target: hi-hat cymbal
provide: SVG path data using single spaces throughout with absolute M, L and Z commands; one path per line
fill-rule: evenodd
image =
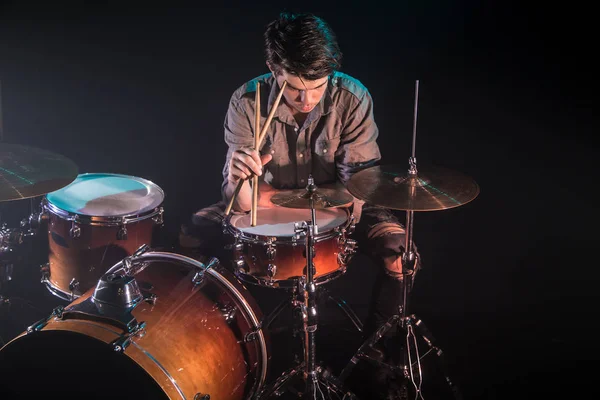
M 318 188 L 311 193 L 305 189 L 285 190 L 276 194 L 271 197 L 271 201 L 273 204 L 289 208 L 308 209 L 312 208 L 317 209 L 321 209 L 348 206 L 354 201 L 353 196 L 348 193 L 336 189 L 326 188 Z M 311 197 L 313 201 L 311 203 Z
M 0 201 L 18 200 L 43 195 L 55 191 L 70 184 L 78 175 L 78 167 L 71 160 L 60 155 L 42 149 L 15 144 L 0 143 Z
M 473 200 L 480 193 L 480 188 L 476 182 L 462 173 L 439 167 L 431 167 L 424 169 L 417 167 L 417 175 L 411 176 L 408 172 L 408 167 L 393 166 L 377 166 L 368 168 L 353 175 L 348 182 L 347 187 L 350 193 L 360 200 L 386 208 L 398 210 L 427 211 L 441 210 L 460 206 Z

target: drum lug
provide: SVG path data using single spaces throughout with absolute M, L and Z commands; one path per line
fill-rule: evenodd
M 269 277 L 270 278 L 274 278 L 276 274 L 277 270 L 277 268 L 275 264 L 273 264 L 269 263 L 267 267 L 267 274 Z
M 127 240 L 128 236 L 128 234 L 127 229 L 125 225 L 121 225 L 117 233 L 117 240 Z
M 144 337 L 146 333 L 145 329 L 146 325 L 146 322 L 141 322 L 133 327 L 130 332 L 128 332 L 122 335 L 117 339 L 110 343 L 114 351 L 118 352 L 122 352 L 130 345 L 132 341 L 136 336 L 140 338 Z
M 208 394 L 197 393 L 194 397 L 194 400 L 210 400 L 210 395 Z
M 73 223 L 72 224 L 71 227 L 69 231 L 71 238 L 75 239 L 80 237 L 81 235 L 81 228 L 77 224 L 75 220 L 71 222 Z
M 340 241 L 340 246 L 342 250 L 338 255 L 338 263 L 343 266 L 347 265 L 350 260 L 351 256 L 356 253 L 357 245 L 357 241 L 353 239 L 345 239 Z
M 245 273 L 249 272 L 249 268 L 243 257 L 240 257 L 239 259 L 234 262 L 236 270 L 240 273 Z
M 231 323 L 234 319 L 236 314 L 237 309 L 235 305 L 233 304 L 227 304 L 221 307 L 220 308 L 220 312 L 221 311 L 227 323 Z
M 268 241 L 270 242 L 267 242 L 266 254 L 267 258 L 269 261 L 273 261 L 275 259 L 276 253 L 276 248 L 273 244 L 271 240 Z
M 164 223 L 164 219 L 163 214 L 164 210 L 163 207 L 160 207 L 157 214 L 153 217 L 152 218 L 153 222 L 157 225 L 161 225 Z
M 72 298 L 74 293 L 79 287 L 80 283 L 77 279 L 73 278 L 70 282 L 68 288 L 69 286 L 69 291 L 71 292 L 71 296 Z
M 34 332 L 38 332 L 46 326 L 51 319 L 55 317 L 62 320 L 64 308 L 63 306 L 56 306 L 53 310 L 49 316 L 38 321 L 27 328 L 27 334 L 30 334 Z
M 156 294 L 152 293 L 146 293 L 142 292 L 144 301 L 152 305 L 155 305 L 158 296 Z

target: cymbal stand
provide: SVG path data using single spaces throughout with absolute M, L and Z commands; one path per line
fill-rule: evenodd
M 300 305 L 304 335 L 303 340 L 304 360 L 284 373 L 271 385 L 262 390 L 259 398 L 267 398 L 272 395 L 279 396 L 283 393 L 294 377 L 301 374 L 305 383 L 304 393 L 298 393 L 299 397 L 316 400 L 329 398 L 333 395 L 340 399 L 356 399 L 353 394 L 343 389 L 341 381 L 333 376 L 330 371 L 317 365 L 316 350 L 316 333 L 318 325 L 317 298 L 317 286 L 314 279 L 315 269 L 313 262 L 315 237 L 318 233 L 318 227 L 316 223 L 316 213 L 313 196 L 309 200 L 312 220 L 295 223 L 296 233 L 305 232 L 306 257 L 307 261 L 306 275 L 298 280 L 298 294 L 303 301 Z M 315 192 L 316 188 L 312 176 L 306 188 L 311 195 Z
M 405 246 L 401 256 L 403 283 L 402 303 L 399 307 L 399 314 L 393 316 L 363 343 L 347 365 L 343 369 L 339 377 L 342 382 L 349 376 L 350 372 L 360 359 L 364 359 L 380 364 L 385 364 L 366 355 L 365 351 L 377 342 L 391 329 L 396 325 L 406 332 L 406 342 L 403 353 L 403 362 L 402 366 L 384 365 L 392 370 L 401 370 L 405 378 L 410 380 L 415 389 L 417 398 L 423 399 L 421 388 L 422 378 L 421 359 L 432 352 L 437 355 L 441 365 L 442 373 L 456 400 L 463 399 L 457 387 L 449 377 L 443 359 L 443 353 L 441 349 L 433 344 L 433 337 L 420 319 L 414 314 L 408 314 L 408 294 L 411 287 L 408 280 L 414 278 L 416 270 L 417 256 L 414 250 L 413 238 L 414 210 L 406 209 Z M 412 155 L 409 159 L 408 179 L 415 183 L 410 186 L 409 198 L 415 198 L 418 181 L 417 163 L 415 154 L 417 107 L 419 82 L 417 79 L 415 89 L 416 96 L 415 101 L 412 150 Z M 419 331 L 421 337 L 429 347 L 428 351 L 420 356 L 415 331 Z

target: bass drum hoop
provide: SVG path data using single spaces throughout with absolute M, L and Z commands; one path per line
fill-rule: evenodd
M 255 383 L 252 394 L 256 394 L 257 389 L 264 386 L 267 377 L 268 363 L 268 355 L 267 344 L 264 332 L 260 328 L 261 322 L 257 317 L 252 306 L 240 291 L 233 281 L 226 278 L 223 274 L 229 274 L 227 270 L 219 267 L 219 270 L 208 267 L 200 261 L 183 255 L 167 252 L 153 251 L 149 251 L 137 256 L 133 257 L 131 272 L 134 276 L 145 268 L 152 262 L 164 261 L 166 259 L 186 264 L 202 269 L 213 277 L 221 284 L 226 287 L 242 306 L 245 313 L 250 319 L 251 327 L 256 333 L 259 344 L 262 362 L 260 376 Z M 107 271 L 106 274 L 113 273 L 117 273 L 123 270 L 123 260 L 121 260 Z

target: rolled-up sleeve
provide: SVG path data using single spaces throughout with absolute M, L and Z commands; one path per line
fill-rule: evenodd
M 373 114 L 373 102 L 369 93 L 366 90 L 361 98 L 353 97 L 356 104 L 349 111 L 349 116 L 343 128 L 340 139 L 340 144 L 336 152 L 335 159 L 337 168 L 338 178 L 345 186 L 353 174 L 365 168 L 375 165 L 380 160 L 381 156 L 377 142 L 378 134 L 378 128 L 375 122 Z

